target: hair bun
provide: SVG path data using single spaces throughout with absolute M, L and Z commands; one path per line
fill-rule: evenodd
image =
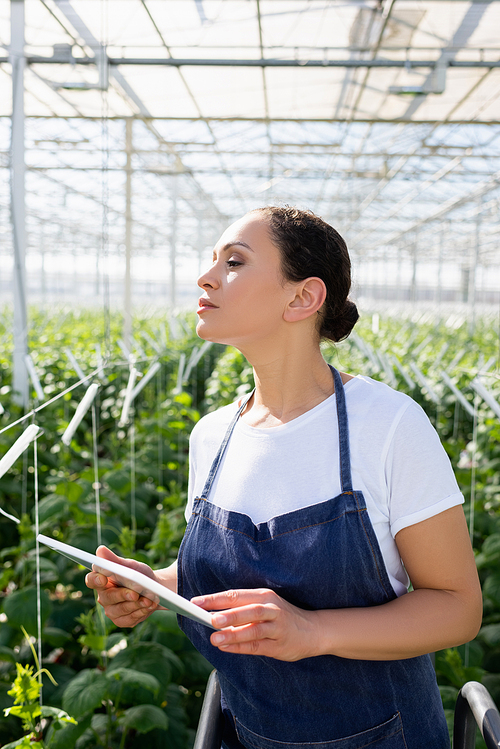
M 359 313 L 356 304 L 347 298 L 341 311 L 333 317 L 325 317 L 321 329 L 321 335 L 334 341 L 338 342 L 348 337 L 359 318 Z

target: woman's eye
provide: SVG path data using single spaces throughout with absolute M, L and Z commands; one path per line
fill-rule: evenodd
M 235 260 L 228 260 L 227 263 L 228 267 L 233 268 L 242 265 L 242 262 Z

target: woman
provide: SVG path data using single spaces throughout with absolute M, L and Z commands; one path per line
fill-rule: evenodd
M 248 399 L 205 416 L 194 428 L 191 439 L 188 525 L 176 565 L 155 572 L 131 559 L 127 562 L 213 613 L 215 632 L 182 617 L 179 623 L 196 646 L 219 671 L 225 719 L 224 745 L 229 748 L 286 749 L 313 743 L 315 748 L 444 749 L 450 743 L 429 652 L 467 642 L 477 634 L 481 617 L 481 594 L 459 492 L 449 461 L 424 413 L 410 398 L 366 377 L 340 374 L 326 363 L 319 348 L 322 337 L 338 341 L 349 334 L 359 315 L 349 299 L 350 263 L 345 243 L 334 229 L 310 212 L 271 207 L 253 211 L 228 228 L 215 247 L 212 266 L 197 282 L 202 290 L 197 331 L 200 338 L 236 346 L 254 367 L 255 390 Z M 129 590 L 114 588 L 101 574 L 89 573 L 86 584 L 95 589 L 108 617 L 120 626 L 133 626 L 146 618 L 157 606 Z M 114 554 L 101 546 L 97 553 L 113 560 Z

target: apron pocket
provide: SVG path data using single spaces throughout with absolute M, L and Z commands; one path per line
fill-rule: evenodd
M 259 735 L 248 729 L 235 718 L 235 726 L 238 738 L 242 745 L 251 749 L 391 749 L 407 749 L 407 745 L 404 737 L 401 717 L 398 712 L 389 720 L 370 729 L 347 737 L 325 742 L 289 742 L 270 739 Z

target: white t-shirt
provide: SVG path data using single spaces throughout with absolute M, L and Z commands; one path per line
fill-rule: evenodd
M 427 519 L 463 502 L 449 459 L 423 409 L 408 396 L 368 377 L 358 376 L 345 383 L 353 486 L 354 490 L 363 492 L 369 516 L 378 540 L 391 582 L 397 595 L 405 593 L 409 582 L 393 538 L 401 529 Z M 340 494 L 338 427 L 335 394 L 312 409 L 284 425 L 268 428 L 255 428 L 238 419 L 213 483 L 208 499 L 217 506 L 248 515 L 256 525 L 274 517 L 333 498 Z M 190 517 L 193 498 L 201 495 L 209 470 L 238 404 L 231 404 L 205 416 L 194 427 L 190 440 L 190 476 L 186 520 Z

